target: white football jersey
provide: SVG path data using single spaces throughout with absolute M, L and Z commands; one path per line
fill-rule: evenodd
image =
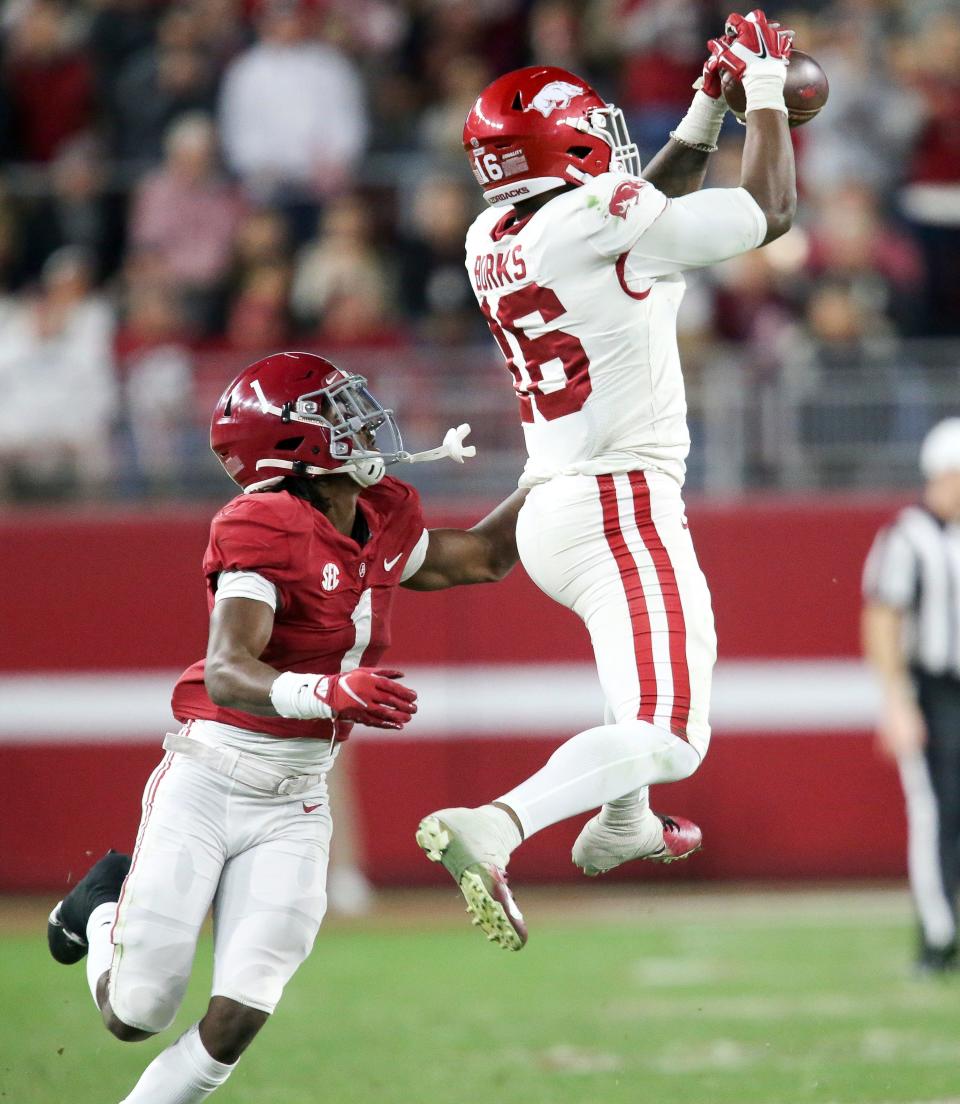
M 514 379 L 529 458 L 520 485 L 532 485 L 562 473 L 600 474 L 642 469 L 660 470 L 682 483 L 689 446 L 684 389 L 676 340 L 676 317 L 685 290 L 681 270 L 712 263 L 757 247 L 766 235 L 766 217 L 744 189 L 714 189 L 671 200 L 646 181 L 619 173 L 607 173 L 555 198 L 527 218 L 518 221 L 512 209 L 492 208 L 479 215 L 466 238 L 466 265 L 477 299 Z

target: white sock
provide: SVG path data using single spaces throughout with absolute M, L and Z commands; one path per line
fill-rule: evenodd
M 490 804 L 481 807 L 482 811 L 488 815 L 490 826 L 495 831 L 502 848 L 507 856 L 522 842 L 523 838 L 519 829 L 507 811 Z
M 97 985 L 102 974 L 110 969 L 114 949 L 110 937 L 117 910 L 117 902 L 111 902 L 97 906 L 89 917 L 85 933 L 88 944 L 88 951 L 86 959 L 86 976 L 95 1005 L 100 1008 L 97 995 Z
M 199 1024 L 194 1024 L 174 1043 L 155 1058 L 146 1069 L 132 1091 L 120 1104 L 201 1104 L 228 1078 L 237 1065 L 219 1062 L 210 1056 L 202 1044 L 199 1033 Z
M 697 769 L 701 760 L 690 744 L 642 720 L 593 728 L 574 736 L 555 752 L 541 770 L 497 800 L 512 809 L 520 819 L 525 838 L 554 823 L 621 798 L 627 792 L 656 783 L 675 781 L 688 777 Z
M 639 830 L 650 815 L 649 798 L 649 787 L 641 787 L 622 797 L 604 804 L 600 813 L 600 823 L 617 833 L 632 834 Z

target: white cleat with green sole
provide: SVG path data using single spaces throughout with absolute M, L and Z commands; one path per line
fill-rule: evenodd
M 490 941 L 505 949 L 518 951 L 526 944 L 528 936 L 524 919 L 513 898 L 506 879 L 505 870 L 509 856 L 498 843 L 495 832 L 490 831 L 485 809 L 456 808 L 440 810 L 421 820 L 415 840 L 431 861 L 441 863 L 453 878 L 465 900 L 473 924 L 479 927 Z

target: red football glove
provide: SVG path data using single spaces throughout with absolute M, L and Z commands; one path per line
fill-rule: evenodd
M 745 17 L 733 12 L 727 17 L 724 37 L 709 41 L 708 46 L 719 69 L 727 71 L 740 80 L 748 68 L 759 65 L 765 68 L 770 61 L 788 64 L 793 45 L 794 31 L 780 29 L 780 23 L 770 23 L 762 10 L 756 9 Z
M 703 92 L 713 100 L 719 100 L 722 94 L 721 73 L 718 57 L 711 52 L 711 55 L 704 64 L 701 77 L 695 83 L 693 87 Z
M 347 673 L 320 678 L 313 689 L 314 696 L 325 703 L 339 719 L 363 724 L 373 728 L 400 729 L 416 712 L 416 693 L 395 680 L 404 674 L 397 670 L 359 667 Z

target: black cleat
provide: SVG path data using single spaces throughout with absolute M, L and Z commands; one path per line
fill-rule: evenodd
M 91 913 L 101 904 L 118 901 L 122 884 L 130 868 L 131 860 L 129 856 L 111 850 L 102 858 L 96 862 L 64 899 L 58 903 L 50 915 L 47 926 L 48 947 L 53 958 L 61 964 L 69 965 L 80 961 L 87 953 L 86 926 Z
M 956 943 L 940 948 L 923 945 L 915 966 L 915 975 L 920 978 L 943 976 L 957 973 L 960 968 L 958 961 L 958 949 Z

